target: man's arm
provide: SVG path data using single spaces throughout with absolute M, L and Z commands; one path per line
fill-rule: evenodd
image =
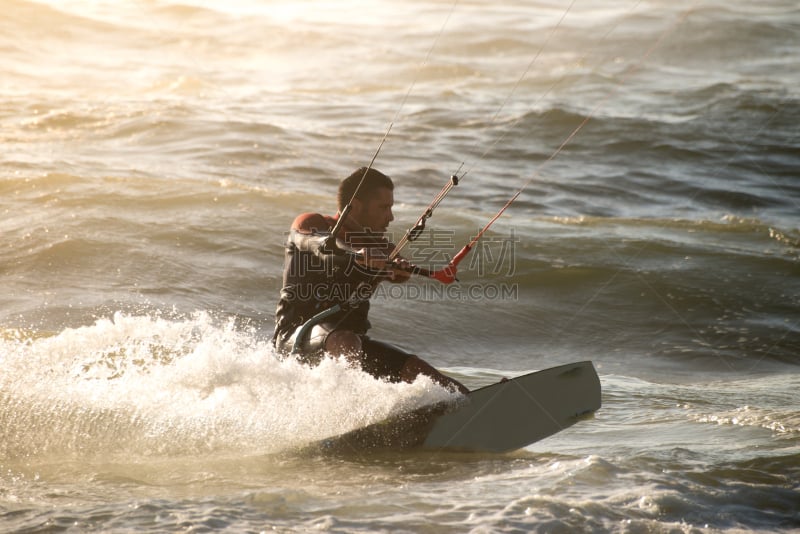
M 335 271 L 342 270 L 346 273 L 359 273 L 367 278 L 363 281 L 369 281 L 382 276 L 386 267 L 385 255 L 377 254 L 373 250 L 366 249 L 353 251 L 340 244 L 337 251 L 326 245 L 329 238 L 333 220 L 317 213 L 308 213 L 298 216 L 292 223 L 289 240 L 299 250 L 312 253 L 326 266 L 331 268 Z
M 306 213 L 298 216 L 292 223 L 292 240 L 299 249 L 311 252 L 327 262 L 333 262 L 334 266 L 353 267 L 353 261 L 359 265 L 361 271 L 370 276 L 386 279 L 394 283 L 404 283 L 410 279 L 411 274 L 407 268 L 408 262 L 402 258 L 396 259 L 392 265 L 388 264 L 386 250 L 391 250 L 395 247 L 390 243 L 380 247 L 365 248 L 352 252 L 356 253 L 335 254 L 323 247 L 330 234 L 332 221 L 319 213 Z
M 318 213 L 305 213 L 296 217 L 291 226 L 291 229 L 306 234 L 329 235 L 331 230 L 331 225 L 329 219 Z

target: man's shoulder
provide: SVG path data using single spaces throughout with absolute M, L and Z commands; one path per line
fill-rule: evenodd
M 334 218 L 317 213 L 304 213 L 297 216 L 293 222 L 291 228 L 305 233 L 325 233 L 330 231 L 334 224 Z

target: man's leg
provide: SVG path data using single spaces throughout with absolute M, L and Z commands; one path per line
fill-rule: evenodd
M 348 330 L 335 330 L 327 335 L 324 347 L 326 352 L 330 354 L 343 356 L 350 362 L 354 364 L 361 364 L 362 344 L 361 337 L 353 332 Z
M 377 377 L 397 381 L 412 382 L 421 374 L 429 377 L 435 382 L 447 388 L 453 388 L 464 394 L 470 391 L 458 381 L 443 374 L 426 362 L 415 355 L 409 354 L 389 344 L 373 340 L 365 337 L 362 341 L 363 353 L 361 364 L 364 371 Z
M 352 331 L 342 330 L 335 330 L 337 324 L 324 322 L 314 326 L 300 351 L 295 354 L 298 360 L 313 366 L 318 365 L 325 353 L 336 355 L 343 355 L 353 363 L 358 363 L 359 359 L 356 356 L 362 353 L 361 338 Z M 297 332 L 288 341 L 278 348 L 285 353 L 293 353 L 293 349 Z

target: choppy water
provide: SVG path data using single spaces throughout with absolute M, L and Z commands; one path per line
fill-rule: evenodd
M 308 2 L 164 0 L 137 2 L 3 0 L 0 12 L 0 404 L 0 531 L 471 531 L 770 532 L 800 529 L 800 208 L 800 75 L 800 11 L 794 2 L 678 2 L 605 0 L 593 2 Z M 456 251 L 530 178 L 524 192 L 461 267 L 461 284 L 444 288 L 421 280 L 377 294 L 373 308 L 374 336 L 408 347 L 474 388 L 504 376 L 590 358 L 600 373 L 605 403 L 594 419 L 509 456 L 478 456 L 407 453 L 335 457 L 297 452 L 310 442 L 449 396 L 430 382 L 388 386 L 330 361 L 313 370 L 276 358 L 268 346 L 281 275 L 283 232 L 300 211 L 333 212 L 337 180 L 369 162 L 391 121 L 395 122 L 375 164 L 397 183 L 394 231 L 398 237 L 459 167 L 466 175 L 429 221 L 430 230 L 406 254 L 419 263 L 439 264 Z

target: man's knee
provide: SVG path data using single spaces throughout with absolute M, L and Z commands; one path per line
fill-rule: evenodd
M 437 370 L 416 355 L 409 355 L 401 371 L 401 379 L 407 382 L 413 382 L 420 374 L 432 377 L 435 377 L 440 374 Z
M 325 342 L 325 351 L 334 355 L 344 355 L 350 357 L 359 355 L 362 350 L 362 344 L 360 336 L 352 331 L 343 330 L 331 332 L 328 336 Z
M 415 355 L 409 355 L 403 368 L 415 371 L 418 373 L 430 370 L 433 370 L 433 367 L 428 364 L 422 359 Z

